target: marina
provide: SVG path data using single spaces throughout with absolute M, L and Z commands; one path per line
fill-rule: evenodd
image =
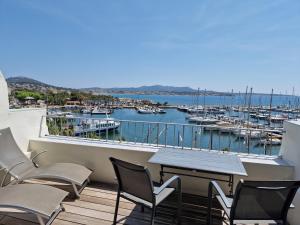
M 68 106 L 61 109 L 49 109 L 50 122 L 53 128 L 49 135 L 75 136 L 95 139 L 162 146 L 171 146 L 179 148 L 203 149 L 217 149 L 221 151 L 274 155 L 278 154 L 282 142 L 283 132 L 283 121 L 297 119 L 300 112 L 298 102 L 298 97 L 272 95 L 262 95 L 252 94 L 252 88 L 249 93 L 244 95 L 220 96 L 206 96 L 205 91 L 203 96 L 198 95 L 192 96 L 129 96 L 119 96 L 117 101 L 105 103 L 96 103 L 79 107 L 71 113 L 62 111 L 73 109 Z M 188 104 L 188 99 L 192 100 L 192 104 Z M 177 104 L 168 104 L 167 100 Z M 154 102 L 160 98 L 160 102 Z M 264 99 L 265 104 L 261 105 Z
M 278 154 L 283 133 L 282 123 L 265 118 L 251 117 L 248 111 L 241 108 L 238 112 L 234 112 L 234 108 L 226 107 L 222 107 L 221 114 L 217 113 L 220 108 L 214 108 L 214 114 L 208 114 L 196 117 L 187 112 L 183 112 L 180 108 L 176 109 L 172 108 L 164 109 L 165 114 L 155 113 L 141 113 L 139 109 L 129 108 L 123 108 L 115 109 L 111 115 L 95 114 L 73 113 L 71 117 L 57 116 L 58 120 L 67 119 L 67 122 L 63 122 L 65 128 L 58 128 L 59 132 L 64 132 L 67 136 L 78 136 L 98 139 L 136 143 L 143 143 L 153 145 L 169 145 L 186 148 L 197 148 L 218 149 L 221 151 L 231 151 L 236 152 L 274 155 Z M 294 112 L 284 119 L 291 119 L 295 117 Z M 272 116 L 280 115 L 282 113 L 273 111 Z M 57 115 L 52 112 L 49 117 L 56 117 Z M 57 126 L 62 123 L 56 121 Z M 70 131 L 65 133 L 64 129 Z

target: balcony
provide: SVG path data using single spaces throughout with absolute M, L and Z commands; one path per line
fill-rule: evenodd
M 116 194 L 116 186 L 111 184 L 94 182 L 84 189 L 79 200 L 74 200 L 70 198 L 65 200 L 63 204 L 66 210 L 67 211 L 61 213 L 52 224 L 55 225 L 73 225 L 77 224 L 88 225 L 107 225 L 112 224 L 113 219 Z M 184 207 L 182 218 L 182 225 L 198 225 L 205 224 L 206 206 L 206 199 L 198 196 L 185 194 L 183 197 Z M 149 224 L 150 218 L 150 211 L 146 209 L 144 213 L 142 213 L 140 207 L 126 200 L 121 200 L 120 209 L 118 219 L 118 224 L 122 224 L 145 225 Z M 32 216 L 16 211 L 0 212 L 0 224 L 15 225 L 23 224 L 28 225 L 38 224 L 38 221 Z M 176 210 L 169 209 L 173 206 L 172 197 L 166 201 L 163 206 L 158 209 L 157 216 L 157 224 L 171 225 L 173 224 L 172 215 L 176 213 Z M 60 183 L 50 182 L 34 181 L 30 183 L 39 183 L 52 185 L 71 192 L 72 190 Z M 223 224 L 221 220 L 222 212 L 217 209 L 214 212 L 214 225 L 219 225 Z
M 112 156 L 118 158 L 147 166 L 155 180 L 159 180 L 160 167 L 147 162 L 155 152 L 163 148 L 188 148 L 196 151 L 203 148 L 207 151 L 216 152 L 221 150 L 225 154 L 238 154 L 248 174 L 247 179 L 256 180 L 299 179 L 300 168 L 299 163 L 299 139 L 300 125 L 299 121 L 290 121 L 285 123 L 285 130 L 282 147 L 274 154 L 253 154 L 248 147 L 239 152 L 232 148 L 228 151 L 223 149 L 227 146 L 218 147 L 218 136 L 212 136 L 218 134 L 208 130 L 208 141 L 195 144 L 194 140 L 185 139 L 182 132 L 173 139 L 172 143 L 164 141 L 166 136 L 170 135 L 175 136 L 170 124 L 157 126 L 160 127 L 152 133 L 157 138 L 150 138 L 148 142 L 143 138 L 125 141 L 115 138 L 109 139 L 106 132 L 101 140 L 93 138 L 62 135 L 49 135 L 47 124 L 46 111 L 42 109 L 31 109 L 9 110 L 6 101 L 0 103 L 1 128 L 10 127 L 17 142 L 21 149 L 30 157 L 42 151 L 47 150 L 47 154 L 40 158 L 39 163 L 45 165 L 57 162 L 70 162 L 82 164 L 94 171 L 91 184 L 83 192 L 80 200 L 73 200 L 67 199 L 64 203 L 67 211 L 60 214 L 53 224 L 71 225 L 80 224 L 111 224 L 116 195 L 115 188 L 116 183 L 113 169 L 108 159 Z M 182 177 L 185 207 L 183 220 L 183 224 L 205 224 L 206 208 L 206 199 L 199 196 L 207 196 L 208 180 L 189 177 Z M 123 200 L 119 216 L 120 224 L 147 224 L 150 212 L 141 213 L 138 207 Z M 36 224 L 35 220 L 28 214 L 3 209 L 0 214 L 0 224 L 12 225 L 17 224 Z M 300 197 L 298 193 L 295 200 L 296 209 L 290 211 L 289 218 L 290 224 L 295 225 L 300 220 L 299 210 Z M 158 224 L 172 224 L 172 218 L 169 211 L 162 207 L 158 213 Z M 216 210 L 214 224 L 222 224 L 220 217 L 223 212 Z M 5 95 L 5 84 L 1 81 L 1 90 L 0 97 Z M 186 131 L 200 127 L 182 127 L 186 125 L 177 125 Z M 236 176 L 234 181 L 235 185 L 241 177 Z M 227 184 L 222 184 L 223 189 L 228 190 Z M 167 129 L 161 128 L 167 125 Z M 166 204 L 173 204 L 168 201 Z M 147 137 L 147 132 L 143 134 Z

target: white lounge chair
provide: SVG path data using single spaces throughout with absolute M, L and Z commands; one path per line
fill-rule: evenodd
M 69 193 L 53 187 L 43 185 L 35 184 L 19 184 L 15 185 L 9 185 L 0 189 L 0 208 L 6 208 L 15 209 L 35 214 L 37 218 L 40 225 L 50 225 L 60 212 L 65 210 L 64 209 L 61 204 L 64 199 Z
M 39 153 L 30 160 L 20 149 L 15 141 L 15 140 L 9 127 L 4 129 L 0 130 L 0 166 L 6 169 L 6 174 L 5 178 L 9 173 L 19 183 L 25 180 L 36 179 L 54 179 L 63 181 L 71 184 L 77 197 L 89 181 L 89 176 L 91 175 L 92 171 L 81 165 L 72 163 L 56 163 L 49 166 L 39 167 L 35 160 L 38 156 L 44 152 Z

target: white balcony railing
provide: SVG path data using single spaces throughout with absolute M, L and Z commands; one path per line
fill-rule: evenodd
M 140 144 L 155 146 L 191 149 L 204 149 L 251 154 L 274 155 L 278 155 L 281 143 L 281 138 L 283 131 L 278 129 L 256 129 L 244 127 L 232 126 L 204 125 L 169 123 L 157 122 L 124 120 L 78 117 L 52 116 L 45 116 L 50 136 L 77 137 L 77 138 L 92 139 L 98 141 Z

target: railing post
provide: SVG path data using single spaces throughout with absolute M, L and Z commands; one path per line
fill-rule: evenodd
M 251 133 L 252 135 L 251 129 L 249 134 L 248 135 L 247 151 L 249 155 L 250 152 L 250 147 Z
M 144 134 L 144 122 L 142 122 L 142 126 L 141 139 L 141 143 L 145 144 L 144 143 L 144 139 L 145 141 Z
M 241 138 L 241 131 L 243 130 L 239 129 L 238 134 L 238 139 L 239 147 L 239 151 L 241 151 L 241 140 L 240 142 Z
M 167 145 L 167 135 L 168 125 L 166 122 L 165 127 L 165 148 Z
M 159 146 L 159 123 L 157 123 L 157 146 Z
M 60 135 L 63 136 L 62 122 L 62 117 L 60 117 Z
M 119 142 L 121 143 L 122 142 L 123 128 L 123 122 L 122 121 L 118 121 L 120 122 L 120 133 Z
M 39 136 L 41 139 L 42 126 L 44 118 L 44 115 L 42 115 L 40 126 L 39 132 Z M 45 116 L 45 117 L 46 127 L 47 125 L 47 116 Z
M 228 151 L 231 152 L 231 143 L 232 139 L 231 141 L 232 135 L 232 131 L 233 130 L 229 129 L 229 144 Z
M 148 125 L 147 139 L 147 144 L 149 144 L 150 132 L 150 122 Z
M 219 151 L 221 151 L 221 130 L 220 129 L 222 128 L 219 128 L 218 133 L 218 139 Z
M 182 150 L 184 147 L 185 133 L 185 125 L 183 125 L 183 130 L 182 143 Z
M 99 138 L 99 142 L 101 139 L 101 123 L 99 123 L 98 132 Z
M 137 139 L 137 124 L 135 121 L 135 125 L 134 132 L 135 134 L 134 141 L 136 145 Z
M 173 139 L 174 143 L 173 142 L 175 148 L 176 144 L 176 125 L 174 124 L 173 138 L 174 140 Z
M 106 120 L 106 142 L 108 142 L 108 120 Z
M 193 149 L 194 143 L 194 126 L 192 126 L 191 139 L 191 149 Z
M 271 139 L 270 142 L 271 140 L 270 145 L 270 153 L 268 154 L 272 155 L 272 146 L 273 148 L 272 144 L 273 146 L 272 139 L 272 133 L 271 135 Z
M 203 129 L 201 125 L 200 127 L 200 131 L 199 144 L 199 149 L 201 149 L 202 139 L 201 141 L 202 137 Z
M 213 136 L 212 129 L 210 129 L 210 139 L 209 150 L 212 150 L 213 144 Z
M 112 122 L 114 122 L 113 127 L 113 142 L 115 142 L 115 136 L 116 130 L 115 125 L 115 121 Z

